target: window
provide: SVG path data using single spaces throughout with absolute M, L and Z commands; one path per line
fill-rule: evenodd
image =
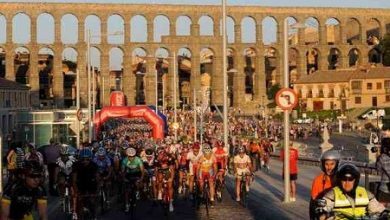
M 390 95 L 386 95 L 386 102 L 390 102 Z
M 352 86 L 352 90 L 361 90 L 362 88 L 362 81 L 352 81 L 352 85 L 350 86 Z M 389 81 L 389 87 L 390 85 L 390 79 Z
M 355 104 L 361 104 L 361 97 L 355 97 Z
M 390 80 L 385 80 L 384 83 L 384 88 L 386 89 L 390 89 Z
M 376 88 L 377 90 L 381 90 L 382 88 L 382 83 L 378 82 L 377 84 L 376 82 Z
M 367 90 L 372 90 L 372 83 L 367 83 Z

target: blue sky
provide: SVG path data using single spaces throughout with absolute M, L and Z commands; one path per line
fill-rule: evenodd
M 233 5 L 251 5 L 274 6 L 298 6 L 321 7 L 347 7 L 380 8 L 390 8 L 390 0 L 293 0 L 295 1 L 287 0 L 228 0 L 228 4 Z M 85 1 L 77 0 L 47 0 L 43 1 L 37 0 L 28 0 L 30 1 L 22 0 L 1 0 L 0 2 L 73 2 L 108 3 L 139 3 L 180 4 L 220 4 L 222 0 L 83 0 Z

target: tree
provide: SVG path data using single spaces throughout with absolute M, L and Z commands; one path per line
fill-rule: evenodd
M 273 85 L 268 89 L 267 94 L 268 100 L 271 100 L 276 101 L 274 100 L 275 98 L 276 93 L 281 89 L 280 83 L 279 85 L 278 83 Z
M 390 35 L 388 32 L 387 35 L 386 33 L 380 43 L 380 48 L 382 52 L 383 60 L 383 65 L 386 66 L 390 66 Z

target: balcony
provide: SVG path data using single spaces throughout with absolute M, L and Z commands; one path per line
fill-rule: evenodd
M 362 94 L 362 89 L 352 89 L 352 94 L 355 94 L 353 95 L 358 94 Z

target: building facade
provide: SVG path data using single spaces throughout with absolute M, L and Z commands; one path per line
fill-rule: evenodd
M 0 134 L 3 138 L 3 142 L 8 135 L 12 135 L 16 129 L 16 113 L 19 111 L 25 111 L 30 109 L 30 96 L 29 92 L 30 88 L 28 86 L 4 79 L 0 77 Z
M 390 107 L 390 67 L 360 67 L 362 68 L 349 69 L 337 71 L 318 71 L 310 75 L 302 77 L 295 82 L 294 89 L 298 95 L 299 99 L 299 106 L 308 111 L 315 111 L 335 109 L 345 110 L 353 108 L 389 107 Z

